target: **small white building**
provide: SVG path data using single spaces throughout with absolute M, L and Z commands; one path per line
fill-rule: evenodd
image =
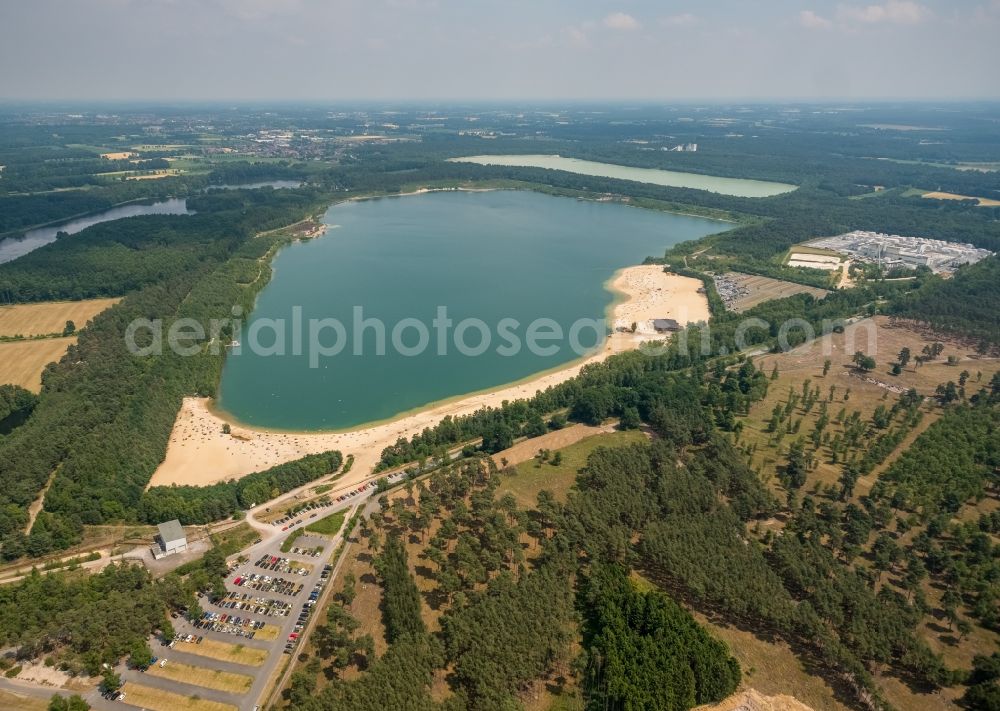
M 157 559 L 187 550 L 187 540 L 179 521 L 175 519 L 158 525 L 158 533 L 155 539 L 159 545 L 155 546 L 151 549 L 155 559 Z

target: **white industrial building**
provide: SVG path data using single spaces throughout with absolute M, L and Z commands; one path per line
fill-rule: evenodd
M 894 235 L 858 230 L 840 235 L 812 240 L 806 243 L 810 246 L 832 250 L 859 260 L 878 264 L 884 268 L 903 267 L 913 269 L 919 266 L 925 266 L 936 272 L 949 272 L 964 264 L 974 263 L 991 255 L 989 250 L 977 248 L 970 244 L 947 242 L 942 240 Z
M 158 533 L 156 537 L 157 546 L 154 546 L 151 550 L 155 559 L 157 559 L 187 550 L 187 542 L 185 534 L 178 520 L 177 519 L 157 525 Z

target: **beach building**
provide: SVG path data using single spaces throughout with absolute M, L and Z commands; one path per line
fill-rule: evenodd
M 158 533 L 155 538 L 158 545 L 152 547 L 151 550 L 155 559 L 159 559 L 169 555 L 187 550 L 187 539 L 179 522 L 177 519 L 157 525 Z
M 670 332 L 676 332 L 681 330 L 679 323 L 675 319 L 667 318 L 661 318 L 659 319 L 653 319 L 653 327 L 655 331 L 659 333 Z

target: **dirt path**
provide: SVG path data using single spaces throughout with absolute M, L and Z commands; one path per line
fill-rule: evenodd
M 26 535 L 30 534 L 35 521 L 38 515 L 44 507 L 44 502 L 46 494 L 56 476 L 58 471 L 58 466 L 50 475 L 46 483 L 35 500 L 29 505 L 28 510 L 29 518 L 24 532 Z

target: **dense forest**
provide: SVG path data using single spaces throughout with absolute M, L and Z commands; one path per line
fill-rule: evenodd
M 909 298 L 898 301 L 891 309 L 891 313 L 925 323 L 937 329 L 966 336 L 985 345 L 979 349 L 985 353 L 988 347 L 1000 344 L 1000 259 L 995 256 L 972 265 L 965 266 L 951 279 L 928 278 Z
M 210 319 L 225 319 L 235 305 L 249 313 L 257 292 L 269 280 L 268 254 L 285 238 L 274 236 L 253 239 L 254 226 L 275 227 L 298 220 L 314 207 L 316 196 L 310 193 L 287 198 L 287 191 L 236 191 L 232 194 L 199 197 L 200 214 L 172 222 L 170 230 L 176 237 L 164 263 L 172 266 L 154 283 L 129 293 L 121 303 L 97 316 L 62 360 L 45 370 L 40 398 L 29 420 L 0 439 L 0 478 L 4 487 L 0 533 L 7 541 L 3 553 L 8 559 L 23 551 L 35 556 L 66 547 L 78 539 L 82 524 L 140 519 L 142 492 L 156 466 L 162 461 L 172 424 L 184 395 L 214 395 L 222 369 L 224 344 L 232 340 L 232 322 L 223 325 L 212 348 Z M 169 348 L 139 359 L 129 351 L 125 335 L 130 323 L 139 318 L 172 320 L 188 316 L 204 324 L 204 335 L 194 356 L 182 357 Z M 212 512 L 232 512 L 232 491 L 222 487 L 191 499 L 174 514 L 201 521 Z M 59 470 L 46 496 L 45 510 L 25 540 L 26 508 L 55 470 Z M 94 252 L 119 249 L 117 229 L 105 233 L 98 225 L 92 243 Z M 64 274 L 65 266 L 54 260 L 47 268 L 54 274 Z M 208 241 L 203 230 L 212 225 L 222 233 Z M 80 285 L 90 278 L 84 272 L 66 277 Z M 83 249 L 91 249 L 86 230 L 67 244 L 82 238 Z M 145 347 L 149 335 L 138 335 L 136 346 Z M 49 245 L 32 254 L 61 249 L 59 245 Z M 196 256 L 190 263 L 173 252 Z M 209 209 L 216 204 L 223 206 L 217 213 Z M 18 260 L 6 266 L 20 269 Z
M 142 495 L 138 517 L 149 524 L 177 518 L 185 525 L 209 523 L 227 518 L 241 510 L 245 510 L 326 475 L 336 473 L 344 460 L 339 450 L 305 456 L 300 459 L 277 465 L 266 470 L 249 474 L 238 479 L 207 486 L 185 486 L 153 487 Z
M 34 409 L 38 401 L 38 396 L 33 393 L 18 386 L 17 385 L 0 385 L 0 435 L 7 434 L 25 421 Z

